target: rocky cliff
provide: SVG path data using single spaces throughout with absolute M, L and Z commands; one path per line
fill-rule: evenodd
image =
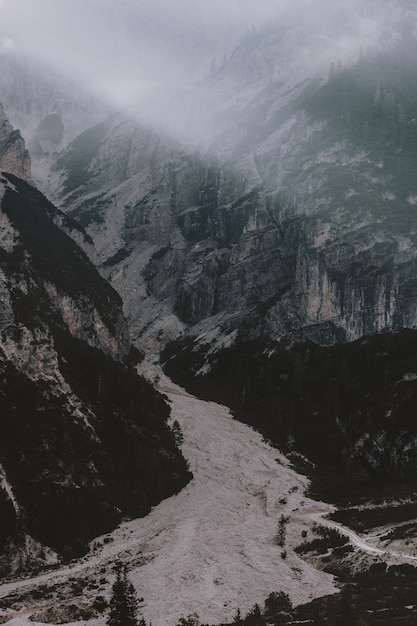
M 4 170 L 24 179 L 29 179 L 31 176 L 31 161 L 29 153 L 25 146 L 24 140 L 21 136 L 20 131 L 14 130 L 6 116 L 2 105 L 0 103 L 0 169 Z
M 267 372 L 268 355 L 276 353 L 276 342 L 283 342 L 294 360 L 287 368 L 298 373 L 300 358 L 308 381 L 315 367 L 328 386 L 322 393 L 324 406 L 318 407 L 306 382 L 288 392 L 308 399 L 299 415 L 337 415 L 337 425 L 317 417 L 321 453 L 336 441 L 335 452 L 355 458 L 361 468 L 378 473 L 388 466 L 395 474 L 414 472 L 415 434 L 410 420 L 400 433 L 392 420 L 387 426 L 373 403 L 365 415 L 354 406 L 338 414 L 328 395 L 341 404 L 347 399 L 335 390 L 325 358 L 339 359 L 338 345 L 392 332 L 392 343 L 402 345 L 403 329 L 417 329 L 417 243 L 415 158 L 417 117 L 415 7 L 390 1 L 382 12 L 376 3 L 361 4 L 360 20 L 377 20 L 380 27 L 373 48 L 353 51 L 331 64 L 321 37 L 316 43 L 321 54 L 304 66 L 294 39 L 310 36 L 300 25 L 283 29 L 273 22 L 248 34 L 234 52 L 204 83 L 197 93 L 216 114 L 207 125 L 211 157 L 195 154 L 129 121 L 115 118 L 79 137 L 56 161 L 62 180 L 61 205 L 83 222 L 100 249 L 101 269 L 123 297 L 132 339 L 154 351 L 177 335 L 186 339 L 173 347 L 184 352 L 184 359 L 172 360 L 176 367 L 197 376 L 213 371 L 213 388 L 228 376 L 221 363 L 228 362 L 227 350 L 242 350 L 250 371 L 265 361 L 260 370 Z M 266 411 L 274 438 L 283 421 L 274 419 L 281 386 L 271 372 L 271 405 Z M 409 372 L 402 372 L 388 384 L 392 416 L 404 411 L 395 393 Z M 370 344 L 369 363 L 385 350 L 376 340 Z M 237 375 L 238 396 L 248 387 L 248 374 Z M 360 358 L 347 368 L 352 382 Z M 352 34 L 355 25 L 348 21 L 339 28 Z M 260 350 L 245 345 L 263 338 Z M 362 344 L 355 344 L 356 355 L 367 353 Z M 382 452 L 366 438 L 371 431 Z M 366 406 L 367 386 L 358 395 Z M 315 354 L 320 353 L 311 364 L 304 352 Z M 407 357 L 408 368 L 413 376 L 412 357 Z M 291 429 L 283 429 L 287 438 L 293 437 Z M 299 434 L 297 447 L 306 444 Z M 225 103 L 222 110 L 210 102 Z M 320 352 L 327 345 L 332 352 Z
M 54 191 L 64 211 L 82 222 L 100 254 L 96 262 L 122 296 L 133 340 L 155 348 L 185 329 L 195 337 L 216 333 L 220 340 L 267 335 L 275 339 L 290 335 L 295 340 L 308 338 L 321 343 L 355 340 L 365 334 L 416 326 L 414 271 L 416 245 L 414 154 L 416 139 L 416 40 L 412 26 L 417 20 L 415 7 L 389 0 L 383 7 L 374 2 L 354 2 L 354 9 L 343 5 L 342 16 L 331 8 L 321 24 L 307 14 L 290 13 L 286 23 L 279 17 L 248 31 L 231 54 L 227 56 L 193 89 L 194 115 L 201 121 L 210 155 L 201 156 L 119 114 L 84 131 L 56 158 L 53 177 Z M 54 117 L 43 131 L 56 136 L 59 124 Z M 315 52 L 306 59 L 306 48 Z
M 300 152 L 280 191 L 270 189 L 277 175 L 265 174 L 263 181 L 254 186 L 249 173 L 221 165 L 217 159 L 208 160 L 179 149 L 127 120 L 100 126 L 81 136 L 57 162 L 64 180 L 62 206 L 85 225 L 101 255 L 103 270 L 123 297 L 135 341 L 156 328 L 154 321 L 174 315 L 179 319 L 161 332 L 170 336 L 184 325 L 196 336 L 217 328 L 220 335 L 255 336 L 263 333 L 275 338 L 291 335 L 296 339 L 310 338 L 321 343 L 353 340 L 365 334 L 416 325 L 415 274 L 416 227 L 414 206 L 415 184 L 411 169 L 415 130 L 411 117 L 405 125 L 398 125 L 381 162 L 381 144 L 386 142 L 384 112 L 375 104 L 373 136 L 364 147 L 340 121 L 346 114 L 339 110 L 340 101 L 318 134 L 297 143 L 292 135 L 292 147 Z M 305 93 L 297 106 L 310 110 L 309 125 L 318 125 L 322 105 L 347 82 L 356 81 L 361 67 L 344 70 L 330 81 Z M 383 61 L 365 60 L 369 71 Z M 366 85 L 367 97 L 371 98 L 375 86 Z M 356 84 L 352 102 L 364 87 Z M 313 146 L 321 142 L 319 156 Z M 339 140 L 341 133 L 350 139 Z M 118 153 L 117 162 L 110 157 Z
M 19 130 L 30 152 L 33 178 L 41 189 L 48 192 L 52 200 L 55 183 L 49 180 L 51 163 L 56 153 L 62 150 L 83 130 L 105 118 L 109 111 L 109 106 L 90 94 L 86 89 L 33 59 L 23 58 L 13 51 L 1 49 L 0 54 L 0 100 L 11 123 Z
M 169 409 L 161 397 L 132 368 L 141 356 L 130 348 L 120 297 L 98 273 L 85 254 L 57 224 L 68 223 L 68 219 L 53 207 L 41 193 L 13 174 L 2 171 L 0 184 L 0 285 L 1 297 L 0 320 L 0 365 L 2 381 L 0 392 L 0 512 L 0 564 L 3 572 L 51 562 L 59 556 L 69 557 L 84 552 L 93 537 L 114 527 L 123 517 L 143 515 L 157 502 L 180 489 L 190 476 L 167 423 Z

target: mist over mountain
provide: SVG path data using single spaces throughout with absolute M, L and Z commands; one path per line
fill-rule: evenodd
M 23 56 L 50 66 L 64 76 L 77 80 L 119 108 L 129 107 L 129 114 L 139 119 L 147 119 L 186 138 L 193 129 L 187 128 L 188 115 L 182 115 L 184 97 L 199 100 L 195 120 L 200 138 L 204 139 L 207 112 L 221 108 L 225 93 L 218 93 L 216 99 L 210 98 L 208 111 L 204 106 L 205 97 L 199 99 L 199 83 L 205 75 L 239 52 L 239 42 L 244 34 L 261 28 L 266 32 L 271 28 L 280 34 L 280 45 L 276 50 L 257 47 L 259 56 L 267 63 L 275 65 L 263 78 L 270 83 L 284 73 L 299 81 L 315 74 L 326 75 L 331 63 L 356 61 L 361 50 L 387 48 L 398 39 L 398 23 L 407 15 L 412 18 L 415 13 L 412 3 L 385 0 L 379 4 L 373 1 L 339 2 L 336 6 L 328 0 L 299 0 L 295 2 L 266 0 L 258 3 L 230 1 L 226 3 L 183 0 L 174 4 L 166 1 L 125 0 L 115 5 L 110 1 L 100 2 L 92 0 L 79 5 L 65 1 L 40 0 L 36 5 L 26 0 L 3 0 L 1 7 L 1 27 L 0 38 L 3 54 Z M 181 104 L 173 107 L 173 98 L 180 98 Z
M 361 590 L 356 575 L 397 576 L 383 567 L 414 562 L 415 536 L 417 287 L 417 7 L 406 0 L 351 0 L 244 1 L 88 0 L 84 2 L 5 0 L 0 1 L 0 74 L 1 264 L 0 365 L 3 376 L 0 460 L 1 565 L 5 574 L 84 554 L 97 582 L 100 567 L 109 572 L 118 558 L 135 568 L 137 588 L 143 571 L 162 572 L 171 583 L 176 572 L 164 571 L 168 544 L 184 566 L 182 551 L 195 544 L 193 504 L 210 472 L 211 404 L 200 405 L 198 397 L 229 405 L 235 418 L 252 425 L 311 476 L 314 495 L 344 508 L 339 516 L 367 539 L 341 528 L 356 541 L 354 549 L 327 533 L 298 545 L 299 526 L 290 522 L 288 555 L 278 533 L 267 550 L 280 548 L 276 568 L 295 599 L 302 598 L 301 553 L 313 567 L 355 584 L 356 602 Z M 253 487 L 251 480 L 235 501 L 252 493 L 265 516 L 297 517 L 306 509 L 305 534 L 317 516 L 293 490 L 270 502 L 266 485 Z M 229 585 L 220 598 L 240 598 L 216 556 L 207 578 L 207 616 L 230 615 L 230 602 L 210 610 L 218 585 Z M 99 545 L 99 558 L 90 541 L 130 518 L 149 514 L 132 544 L 130 527 L 123 525 Z M 192 476 L 179 448 L 183 441 L 190 458 L 205 457 L 189 490 L 158 508 L 157 503 L 182 489 Z M 205 567 L 187 560 L 190 571 L 167 594 L 199 579 Z M 224 499 L 210 481 L 210 522 L 224 518 L 216 509 Z M 154 386 L 168 390 L 181 425 L 168 426 L 170 409 Z M 236 559 L 247 575 L 248 556 L 243 548 Z M 380 607 L 363 614 L 377 626 Z M 250 430 L 241 427 L 240 438 L 250 446 Z M 78 507 L 84 513 L 66 525 L 65 520 Z M 162 612 L 144 601 L 150 619 Z M 214 528 L 213 552 L 224 539 Z M 165 373 L 197 397 L 168 383 Z M 225 431 L 225 450 L 234 427 L 231 420 Z M 239 476 L 240 456 L 228 471 Z M 153 382 L 145 382 L 135 370 L 142 370 Z M 404 606 L 409 622 L 416 616 Z M 272 619 L 265 608 L 261 622 Z M 155 518 L 158 533 L 149 530 Z

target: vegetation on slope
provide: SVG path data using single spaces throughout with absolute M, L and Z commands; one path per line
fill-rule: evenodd
M 286 452 L 298 451 L 322 467 L 336 468 L 355 490 L 360 485 L 366 486 L 373 478 L 415 476 L 417 470 L 413 445 L 416 435 L 415 406 L 417 395 L 417 333 L 409 329 L 396 333 L 387 333 L 363 338 L 353 343 L 324 347 L 311 342 L 300 344 L 273 343 L 265 339 L 239 343 L 209 357 L 211 369 L 206 375 L 196 375 L 205 361 L 208 346 L 194 351 L 192 340 L 170 344 L 163 354 L 165 370 L 172 378 L 198 395 L 230 406 L 238 418 L 256 427 Z M 339 493 L 337 488 L 331 499 Z
M 19 179 L 7 174 L 6 178 L 14 189 L 7 188 L 1 206 L 19 235 L 12 251 L 0 250 L 0 267 L 6 279 L 1 284 L 6 306 L 1 329 L 4 351 L 0 349 L 0 460 L 20 509 L 17 514 L 4 490 L 0 488 L 0 550 L 10 539 L 18 545 L 25 531 L 68 558 L 83 553 L 92 538 L 115 527 L 123 518 L 144 515 L 160 500 L 180 490 L 192 476 L 167 424 L 169 408 L 161 396 L 132 369 L 140 356 L 132 353 L 125 358 L 127 365 L 88 345 L 79 326 L 99 335 L 101 326 L 92 312 L 96 308 L 110 331 L 116 334 L 122 321 L 120 298 L 100 275 L 73 241 L 52 223 L 55 210 L 41 194 Z M 48 291 L 50 283 L 55 286 L 61 298 L 69 296 L 76 309 L 80 300 L 88 306 L 79 306 L 77 323 L 70 329 Z M 0 567 L 7 573 L 10 563 L 0 559 Z M 108 341 L 104 332 L 102 342 Z

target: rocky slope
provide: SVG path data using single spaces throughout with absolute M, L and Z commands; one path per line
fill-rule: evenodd
M 91 538 L 114 527 L 123 518 L 146 514 L 155 502 L 180 489 L 191 477 L 166 424 L 168 408 L 155 391 L 131 370 L 138 358 L 128 340 L 156 355 L 171 340 L 161 359 L 170 375 L 197 394 L 228 404 L 236 416 L 253 425 L 287 452 L 302 452 L 317 464 L 313 472 L 322 496 L 332 499 L 370 494 L 392 479 L 396 495 L 400 482 L 415 485 L 417 440 L 415 420 L 417 323 L 416 238 L 417 55 L 415 7 L 388 0 L 381 14 L 378 2 L 353 2 L 361 11 L 359 23 L 337 9 L 338 41 L 348 42 L 359 26 L 379 25 L 384 37 L 372 39 L 373 49 L 359 51 L 358 42 L 338 56 L 328 56 L 325 22 L 312 55 L 307 25 L 274 23 L 248 33 L 231 56 L 214 67 L 200 85 L 193 106 L 205 108 L 189 118 L 193 138 L 207 130 L 205 156 L 120 114 L 87 128 L 63 149 L 61 118 L 52 107 L 35 128 L 43 134 L 38 155 L 55 164 L 50 178 L 44 180 L 59 199 L 62 213 L 16 175 L 2 173 L 0 244 L 1 291 L 0 326 L 0 365 L 3 383 L 0 392 L 0 542 L 3 571 L 83 553 Z M 152 551 L 170 538 L 179 547 L 169 502 L 163 534 L 149 536 L 154 517 L 143 520 L 151 562 L 143 567 L 144 552 L 128 526 L 115 532 L 123 546 L 95 545 L 104 559 L 122 558 L 151 574 L 146 583 L 160 612 L 160 593 L 152 588 L 152 570 L 176 581 L 176 561 L 167 573 Z M 181 520 L 180 541 L 189 555 L 191 515 L 181 505 L 190 492 L 184 491 L 177 500 Z M 177 405 L 185 425 L 198 411 L 198 402 L 181 395 Z M 99 267 L 101 278 L 73 240 L 79 241 Z M 213 476 L 211 461 L 197 439 L 209 475 Z M 200 431 L 212 447 L 209 421 Z M 220 579 L 207 579 L 214 598 Z M 17 151 L 3 162 L 18 167 Z M 96 572 L 87 584 L 104 585 Z M 192 575 L 184 574 L 189 594 Z M 130 326 L 127 330 L 122 313 L 122 304 Z M 120 299 L 103 277 L 117 289 Z
M 399 47 L 388 55 L 366 57 L 350 68 L 339 69 L 325 84 L 310 85 L 292 102 L 291 119 L 259 122 L 258 134 L 262 132 L 274 148 L 257 159 L 257 185 L 250 170 L 241 170 L 182 151 L 130 121 L 112 121 L 85 132 L 57 162 L 64 181 L 62 206 L 83 222 L 99 249 L 106 273 L 124 298 L 134 340 L 138 338 L 155 318 L 174 314 L 197 335 L 217 327 L 222 335 L 234 333 L 241 337 L 267 334 L 275 338 L 291 335 L 296 339 L 306 337 L 322 343 L 356 339 L 365 334 L 416 325 L 415 274 L 416 229 L 414 203 L 416 192 L 413 170 L 416 129 L 413 119 L 417 98 L 410 87 L 415 69 L 407 42 L 409 64 L 404 63 L 405 48 Z
M 355 3 L 355 11 L 346 8 L 343 21 L 335 11 L 308 32 L 312 18 L 270 21 L 262 28 L 249 31 L 231 55 L 210 72 L 194 92 L 197 118 L 203 121 L 211 156 L 204 156 L 119 114 L 85 130 L 56 159 L 52 180 L 62 208 L 85 227 L 99 254 L 95 260 L 122 298 L 132 341 L 152 352 L 184 333 L 207 355 L 198 362 L 202 374 L 210 368 L 210 357 L 223 347 L 263 337 L 266 341 L 310 342 L 331 346 L 379 333 L 415 329 L 417 325 L 415 148 L 417 141 L 417 119 L 415 7 L 392 1 L 382 6 L 374 2 Z M 353 450 L 365 429 L 365 425 L 349 441 L 345 450 Z M 306 64 L 306 49 L 317 51 Z M 84 238 L 84 248 L 92 254 L 92 248 Z M 255 363 L 261 356 L 249 350 Z M 359 48 L 366 39 L 372 48 Z
M 122 296 L 133 340 L 158 350 L 158 345 L 187 328 L 196 337 L 215 331 L 219 337 L 291 336 L 296 340 L 307 338 L 323 343 L 354 340 L 366 334 L 416 325 L 414 273 L 416 228 L 414 210 L 417 192 L 413 175 L 417 97 L 415 91 L 415 7 L 391 0 L 382 6 L 370 0 L 332 10 L 326 3 L 326 19 L 317 20 L 308 1 L 302 12 L 288 12 L 247 33 L 233 52 L 218 63 L 192 92 L 193 113 L 182 100 L 190 136 L 195 118 L 203 129 L 205 145 L 217 156 L 203 157 L 122 116 L 114 116 L 88 129 L 57 157 L 51 180 L 42 179 L 66 212 L 81 220 L 99 251 L 101 269 Z M 53 108 L 47 107 L 48 124 L 40 117 L 46 135 L 61 137 L 62 116 L 56 120 Z M 43 83 L 39 99 L 34 86 L 40 81 L 31 74 L 29 101 L 45 103 Z M 59 150 L 72 135 L 67 133 L 52 149 Z M 125 4 L 123 15 L 133 16 L 133 5 Z M 159 36 L 168 46 L 165 21 Z M 14 109 L 25 110 L 19 100 Z M 176 108 L 175 96 L 169 102 Z
M 152 505 L 181 488 L 189 478 L 189 473 L 166 422 L 170 411 L 161 396 L 132 369 L 141 355 L 130 349 L 120 298 L 98 273 L 85 254 L 57 224 L 63 224 L 75 231 L 75 225 L 52 206 L 42 194 L 20 178 L 2 169 L 0 190 L 0 288 L 1 292 L 0 331 L 1 407 L 0 488 L 0 564 L 3 573 L 57 559 L 45 545 L 66 558 L 83 552 L 91 538 L 116 526 L 122 518 L 146 514 Z M 3 127 L 9 128 L 7 150 L 0 157 L 1 167 L 20 165 L 22 159 L 9 159 L 10 153 L 18 155 L 23 140 L 4 122 Z
M 31 161 L 30 156 L 19 130 L 14 130 L 6 116 L 2 105 L 0 103 L 0 168 L 24 179 L 29 179 L 31 176 Z
M 315 42 L 302 24 L 271 22 L 262 29 L 250 31 L 228 60 L 207 78 L 197 93 L 216 114 L 206 128 L 214 157 L 201 157 L 129 121 L 117 117 L 82 134 L 56 162 L 62 180 L 61 205 L 83 222 L 99 249 L 102 270 L 122 296 L 133 340 L 153 351 L 177 335 L 186 334 L 184 358 L 173 362 L 187 372 L 204 374 L 214 367 L 219 349 L 244 342 L 264 338 L 263 349 L 242 346 L 250 371 L 268 370 L 266 355 L 275 353 L 277 340 L 295 346 L 288 368 L 297 381 L 300 358 L 308 381 L 313 366 L 304 354 L 317 354 L 315 345 L 336 346 L 331 359 L 339 359 L 338 345 L 383 332 L 399 332 L 391 337 L 401 360 L 402 330 L 417 328 L 415 148 L 417 144 L 417 118 L 415 8 L 405 3 L 389 2 L 383 6 L 362 2 L 359 14 L 347 11 L 345 23 L 339 20 L 338 41 L 362 28 L 378 25 L 371 49 L 360 49 L 360 37 L 339 58 L 331 56 L 323 38 L 333 21 L 325 22 Z M 313 364 L 327 386 L 321 395 L 323 404 L 317 407 L 314 389 L 296 388 L 307 404 L 299 409 L 297 445 L 314 456 L 303 424 L 312 410 L 321 424 L 317 455 L 336 441 L 334 463 L 340 453 L 354 457 L 365 471 L 414 472 L 412 452 L 415 448 L 412 420 L 398 430 L 373 403 L 366 410 L 353 406 L 337 412 L 328 395 L 341 405 L 347 400 L 333 385 L 326 359 L 317 357 Z M 265 420 L 280 444 L 294 436 L 292 425 L 278 435 L 283 421 L 274 412 L 282 392 L 271 383 L 271 404 Z M 409 369 L 413 376 L 412 357 L 406 356 L 407 367 L 390 382 L 390 410 L 397 418 L 405 410 L 396 393 Z M 321 53 L 304 65 L 295 41 L 303 40 Z M 370 362 L 384 363 L 382 341 L 368 345 Z M 230 362 L 226 352 L 219 356 L 219 369 L 212 372 L 217 385 L 226 376 L 221 361 Z M 246 387 L 248 374 L 235 370 L 238 397 Z M 291 401 L 284 422 L 297 413 Z M 367 385 L 357 394 L 367 405 Z M 353 361 L 366 349 L 356 344 Z M 354 365 L 348 367 L 350 382 L 356 375 Z M 337 416 L 336 425 L 328 423 L 329 414 Z M 366 439 L 373 432 L 375 446 Z M 224 102 L 222 112 L 214 103 Z
M 38 62 L 33 58 L 23 58 L 9 50 L 0 50 L 0 99 L 9 120 L 21 133 L 31 154 L 33 176 L 39 186 L 51 193 L 53 188 L 48 181 L 49 173 L 53 155 L 63 149 L 83 130 L 105 118 L 108 114 L 109 106 L 90 94 L 85 88 Z

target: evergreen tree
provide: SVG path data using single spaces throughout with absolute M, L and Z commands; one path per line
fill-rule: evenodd
M 172 425 L 171 430 L 174 436 L 175 442 L 178 447 L 182 445 L 184 439 L 181 427 L 178 421 L 179 420 L 174 420 L 173 424 Z
M 112 592 L 112 596 L 110 602 L 110 612 L 107 622 L 108 626 L 138 626 L 137 612 L 138 608 L 138 599 L 134 588 L 127 576 L 126 568 L 119 567 L 117 571 L 116 580 L 113 585 Z
M 352 587 L 348 584 L 343 588 L 341 596 L 341 623 L 344 626 L 356 626 L 356 618 L 353 601 L 352 594 Z
M 282 548 L 285 544 L 286 536 L 286 525 L 287 525 L 289 521 L 289 517 L 287 517 L 282 514 L 279 520 L 277 533 L 274 538 L 275 543 Z
M 244 622 L 245 626 L 264 626 L 265 620 L 260 605 L 256 603 L 253 606 L 245 617 Z
M 289 596 L 285 593 L 281 591 L 270 593 L 265 602 L 265 613 L 268 615 L 275 615 L 281 612 L 291 613 L 292 608 L 292 603 Z

